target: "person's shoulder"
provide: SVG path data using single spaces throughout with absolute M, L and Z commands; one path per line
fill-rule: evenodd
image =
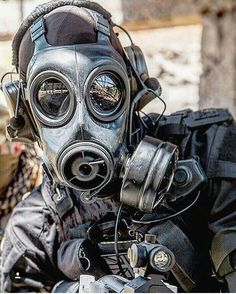
M 56 230 L 55 226 L 49 226 L 49 222 L 51 225 L 53 222 L 50 209 L 45 201 L 43 193 L 42 185 L 40 185 L 31 192 L 25 199 L 18 203 L 16 207 L 14 208 L 9 220 L 6 230 L 6 233 L 10 239 L 12 244 L 19 243 L 21 248 L 29 249 L 29 240 L 33 241 L 36 247 L 41 245 L 38 244 L 44 243 L 44 236 L 45 232 L 51 230 L 55 231 Z
M 157 121 L 154 127 L 148 130 L 148 135 L 153 135 L 158 138 L 166 141 L 170 141 L 180 146 L 182 139 L 186 143 L 185 138 L 193 139 L 191 135 L 197 131 L 198 135 L 193 138 L 196 140 L 202 140 L 199 135 L 205 133 L 209 139 L 213 139 L 215 135 L 215 130 L 223 125 L 227 127 L 235 123 L 232 114 L 227 109 L 219 108 L 211 108 L 209 109 L 204 109 L 196 111 L 189 109 L 180 110 L 168 115 L 163 116 L 160 120 L 158 115 L 150 114 L 148 115 L 152 121 Z
M 235 164 L 236 162 L 236 151 L 235 153 L 236 147 L 236 123 L 234 120 L 231 124 L 226 127 L 224 132 L 222 132 L 222 138 L 220 142 L 221 142 L 219 149 L 219 159 L 222 161 L 227 162 L 225 161 L 231 162 Z
M 31 192 L 26 195 L 25 196 L 23 200 L 19 202 L 13 210 L 12 214 L 10 218 L 12 222 L 18 221 L 16 222 L 28 220 L 29 222 L 35 214 L 41 214 L 43 209 L 46 208 L 46 204 L 43 198 L 41 190 L 41 185 L 40 185 Z
M 38 207 L 46 207 L 46 204 L 43 197 L 42 192 L 42 185 L 40 185 L 34 189 L 30 192 L 25 194 L 20 202 L 17 204 L 16 209 L 21 209 L 21 210 L 25 208 L 25 209 L 28 208 L 32 209 Z

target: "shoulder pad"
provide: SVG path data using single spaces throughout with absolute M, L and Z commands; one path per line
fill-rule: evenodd
M 184 118 L 185 123 L 188 128 L 193 129 L 191 128 L 196 128 L 201 126 L 205 126 L 218 123 L 229 122 L 233 121 L 233 118 L 231 114 L 228 110 L 229 109 L 223 109 L 219 108 L 217 109 L 211 108 L 213 109 L 206 109 L 194 112 L 190 112 L 186 118 Z

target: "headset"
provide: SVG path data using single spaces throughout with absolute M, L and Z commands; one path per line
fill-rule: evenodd
M 10 110 L 11 118 L 7 129 L 8 139 L 14 141 L 21 141 L 29 143 L 34 143 L 38 137 L 36 125 L 29 109 L 28 101 L 24 99 L 26 83 L 21 78 L 22 73 L 20 72 L 18 63 L 19 59 L 19 49 L 22 38 L 29 28 L 41 17 L 59 7 L 70 5 L 93 10 L 104 18 L 108 20 L 111 27 L 117 27 L 124 31 L 129 38 L 131 45 L 127 47 L 123 48 L 128 63 L 131 69 L 131 93 L 134 98 L 131 103 L 130 112 L 129 139 L 130 146 L 132 145 L 135 129 L 133 125 L 133 116 L 135 111 L 140 110 L 152 100 L 157 97 L 165 104 L 163 100 L 159 97 L 161 94 L 161 87 L 157 79 L 149 77 L 149 75 L 145 59 L 141 49 L 134 44 L 128 32 L 122 27 L 113 23 L 109 12 L 102 8 L 99 4 L 88 1 L 80 0 L 60 0 L 58 1 L 52 1 L 38 6 L 24 21 L 20 27 L 13 41 L 13 64 L 16 68 L 17 72 L 20 76 L 20 79 L 3 85 L 3 79 L 6 75 L 3 76 L 1 83 L 1 88 L 8 99 L 8 106 Z

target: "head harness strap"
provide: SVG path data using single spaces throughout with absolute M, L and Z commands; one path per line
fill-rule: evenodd
M 30 29 L 31 37 L 33 43 L 34 41 L 35 45 L 34 53 L 37 52 L 37 51 L 50 46 L 46 40 L 45 35 L 46 31 L 44 21 L 44 17 L 42 16 L 35 21 L 34 22 Z
M 46 33 L 45 22 L 44 16 L 40 16 L 37 20 L 33 22 L 32 26 L 30 28 L 31 38 L 35 45 L 34 53 L 35 53 L 40 50 L 45 48 L 50 47 L 46 39 L 45 34 Z M 109 40 L 110 34 L 110 25 L 108 20 L 102 15 L 96 12 L 89 9 L 86 9 L 94 20 L 96 25 L 96 30 L 98 33 L 98 41 Z

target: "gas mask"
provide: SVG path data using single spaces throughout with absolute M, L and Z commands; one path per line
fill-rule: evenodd
M 172 182 L 177 156 L 177 149 L 175 145 L 146 136 L 141 127 L 142 122 L 135 114 L 138 108 L 142 107 L 159 94 L 159 84 L 152 81 L 148 76 L 145 60 L 140 49 L 133 44 L 124 50 L 125 59 L 112 47 L 109 39 L 110 35 L 110 22 L 100 14 L 90 9 L 86 9 L 96 23 L 97 43 L 71 45 L 53 46 L 48 43 L 45 37 L 46 30 L 43 16 L 39 17 L 31 26 L 31 38 L 34 45 L 34 53 L 28 66 L 25 85 L 21 80 L 5 85 L 3 89 L 12 110 L 13 117 L 8 128 L 9 137 L 15 140 L 20 140 L 37 142 L 43 154 L 44 169 L 56 185 L 65 186 L 80 191 L 83 198 L 88 200 L 96 196 L 106 195 L 106 190 L 114 188 L 117 182 L 121 183 L 121 201 L 145 211 L 151 211 L 163 198 L 169 189 Z

